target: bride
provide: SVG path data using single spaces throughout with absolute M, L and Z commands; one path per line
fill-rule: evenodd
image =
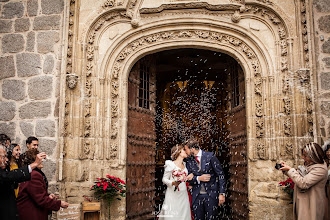
M 162 182 L 167 185 L 167 188 L 163 205 L 158 217 L 159 220 L 191 220 L 191 212 L 189 199 L 186 184 L 185 182 L 179 182 L 175 181 L 172 175 L 172 171 L 181 171 L 185 172 L 187 176 L 187 180 L 191 180 L 193 178 L 193 174 L 188 175 L 188 171 L 183 160 L 187 155 L 184 149 L 184 146 L 180 145 L 175 145 L 171 150 L 171 160 L 165 161 L 165 169 L 163 178 Z M 177 188 L 177 190 L 174 189 Z

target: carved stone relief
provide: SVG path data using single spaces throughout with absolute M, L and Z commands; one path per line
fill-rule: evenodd
M 306 1 L 304 0 L 300 0 L 300 4 L 301 28 L 301 32 L 303 47 L 304 57 L 305 67 L 308 68 L 309 68 L 309 59 L 310 61 L 309 54 L 309 43 L 307 27 L 307 23 L 306 6 Z
M 78 76 L 74 74 L 67 74 L 66 79 L 67 85 L 69 89 L 74 89 L 76 86 L 78 82 Z
M 267 159 L 267 150 L 264 144 L 265 143 L 259 142 L 258 141 L 255 145 L 254 150 L 255 148 L 255 158 L 261 159 L 263 160 Z

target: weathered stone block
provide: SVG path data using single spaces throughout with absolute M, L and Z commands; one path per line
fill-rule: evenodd
M 51 120 L 38 120 L 36 124 L 36 128 L 35 132 L 37 137 L 55 137 L 55 122 Z
M 330 33 L 330 15 L 325 15 L 327 16 L 322 16 L 318 21 L 319 27 L 321 31 L 328 33 Z M 329 2 L 330 4 L 330 1 Z
M 330 117 L 330 101 L 322 101 L 321 104 L 321 110 L 322 114 L 326 115 L 329 119 Z
M 34 52 L 35 40 L 35 32 L 29 32 L 27 36 L 27 40 L 26 51 L 33 52 Z
M 56 164 L 55 162 L 50 160 L 45 160 L 47 161 L 43 162 L 44 168 L 43 167 L 43 172 L 44 172 L 48 180 L 49 181 L 55 178 L 56 170 Z M 50 191 L 50 190 L 49 188 L 49 192 L 53 192 L 55 191 Z
M 30 26 L 30 22 L 29 18 L 20 18 L 22 19 L 17 19 L 15 22 L 15 32 L 24 32 L 29 30 Z
M 56 148 L 57 142 L 53 140 L 41 138 L 39 140 L 39 149 L 44 152 L 48 155 L 52 155 L 54 151 Z
M 328 40 L 323 43 L 322 46 L 322 52 L 325 53 L 330 53 L 330 38 L 328 38 Z
M 38 33 L 37 38 L 37 51 L 40 53 L 44 53 L 53 52 L 54 50 L 54 46 L 59 40 L 59 33 L 55 31 L 47 31 L 49 32 L 44 32 Z
M 34 136 L 34 125 L 31 123 L 26 122 L 22 121 L 24 122 L 20 122 L 20 128 L 24 136 L 27 137 Z
M 3 81 L 2 90 L 2 96 L 7 99 L 15 100 L 16 101 L 23 100 L 25 97 L 25 84 L 23 81 L 19 80 L 5 80 Z
M 47 74 L 51 74 L 53 72 L 54 66 L 54 59 L 52 55 L 47 55 L 44 61 L 43 70 L 44 73 Z
M 24 13 L 24 6 L 22 2 L 8 2 L 10 3 L 6 3 L 3 7 L 2 14 L 2 18 L 10 19 L 13 18 L 17 17 L 18 18 L 22 17 Z
M 43 15 L 44 14 L 59 14 L 63 11 L 64 5 L 64 1 L 62 0 L 41 0 L 41 6 Z
M 27 11 L 29 16 L 36 16 L 38 13 L 38 0 L 28 0 L 27 3 Z
M 15 116 L 16 109 L 16 105 L 15 102 L 0 102 L 0 121 L 8 121 L 12 120 Z
M 21 53 L 23 54 L 17 54 L 17 73 L 19 77 L 26 77 L 40 74 L 41 72 L 41 58 L 39 54 L 25 53 Z
M 53 84 L 52 86 L 53 80 L 52 76 L 39 76 L 41 77 L 36 77 L 32 79 L 28 82 L 28 94 L 31 99 L 40 100 L 46 99 L 51 97 L 53 89 Z
M 14 23 L 10 20 L 0 20 L 0 33 L 10 33 L 12 29 L 12 23 Z
M 318 12 L 330 12 L 330 1 L 328 0 L 314 0 L 313 3 L 316 8 Z
M 326 66 L 330 66 L 330 57 L 325 57 L 327 58 L 323 58 L 322 61 L 324 61 Z
M 327 72 L 319 74 L 321 75 L 320 79 L 321 81 L 321 88 L 325 90 L 330 90 L 330 72 Z
M 30 102 L 20 107 L 19 111 L 19 115 L 21 119 L 29 119 L 40 118 L 44 118 L 50 115 L 51 113 L 51 102 Z
M 24 41 L 23 35 L 19 34 L 6 34 L 8 35 L 4 35 L 2 39 L 2 49 L 3 53 L 15 53 L 23 51 L 24 47 L 25 39 Z
M 12 140 L 15 136 L 16 132 L 16 124 L 13 122 L 9 122 L 11 123 L 0 123 L 0 132 L 1 134 L 5 134 L 9 136 Z
M 15 67 L 14 60 L 13 56 L 8 56 L 4 57 L 0 57 L 0 80 L 6 78 L 15 76 Z
M 50 16 L 40 16 L 35 18 L 34 20 L 33 29 L 36 30 L 58 30 L 60 26 L 60 21 L 61 17 L 58 15 L 52 15 Z

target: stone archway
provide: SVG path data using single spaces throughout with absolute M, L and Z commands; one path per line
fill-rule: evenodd
M 109 172 L 125 179 L 127 156 L 127 120 L 128 104 L 127 93 L 128 75 L 134 63 L 145 55 L 168 49 L 189 47 L 214 50 L 229 54 L 237 60 L 244 70 L 246 82 L 248 165 L 250 205 L 251 217 L 261 209 L 270 209 L 263 207 L 263 198 L 279 198 L 278 193 L 268 190 L 276 187 L 276 175 L 270 176 L 261 169 L 272 167 L 271 163 L 279 158 L 296 159 L 299 155 L 296 145 L 301 141 L 309 140 L 313 132 L 313 98 L 306 93 L 295 92 L 292 85 L 301 84 L 305 91 L 310 90 L 305 80 L 300 81 L 290 71 L 293 67 L 294 59 L 292 40 L 294 29 L 286 27 L 287 25 L 274 9 L 261 4 L 254 3 L 241 5 L 213 6 L 207 3 L 175 4 L 177 10 L 167 6 L 151 9 L 139 10 L 139 18 L 133 14 L 138 12 L 138 5 L 129 1 L 127 9 L 105 5 L 97 17 L 78 39 L 81 44 L 75 45 L 78 56 L 74 60 L 68 59 L 68 72 L 75 64 L 82 86 L 80 91 L 67 91 L 63 106 L 63 150 L 70 153 L 63 158 L 63 174 L 60 161 L 60 179 L 66 179 L 65 187 L 71 189 L 68 183 L 75 182 L 85 186 L 87 181 L 91 181 L 96 177 Z M 248 29 L 248 22 L 255 22 L 267 31 L 267 41 L 261 35 Z M 302 130 L 298 130 L 291 125 L 298 120 L 304 121 L 306 126 Z M 113 208 L 121 208 L 117 218 L 125 218 L 124 201 Z M 69 31 L 68 57 L 75 48 L 70 43 L 70 38 L 73 42 L 72 32 Z M 298 75 L 303 79 L 310 80 L 308 71 L 300 71 Z M 67 149 L 71 144 L 75 146 L 74 151 L 80 155 L 76 158 L 72 156 L 71 149 Z M 118 34 L 111 32 L 118 29 L 117 24 L 122 24 L 124 30 Z M 74 133 L 73 126 L 80 127 L 79 133 Z M 75 169 L 71 170 L 64 168 L 73 164 Z M 77 101 L 81 104 L 79 108 L 73 105 Z M 304 105 L 295 104 L 299 99 Z M 86 169 L 92 164 L 94 164 L 90 170 Z M 69 30 L 75 30 L 70 25 Z M 95 167 L 102 167 L 101 171 Z M 74 116 L 69 115 L 74 111 Z
M 195 44 L 195 48 L 210 48 L 209 42 L 203 42 L 206 40 L 213 40 L 216 42 L 224 43 L 220 46 L 219 45 L 212 47 L 212 50 L 219 50 L 228 52 L 228 50 L 232 52 L 242 65 L 244 69 L 246 77 L 250 78 L 250 82 L 259 81 L 258 77 L 261 77 L 262 68 L 259 60 L 255 52 L 242 41 L 235 37 L 214 32 L 187 29 L 189 30 L 180 30 L 178 31 L 174 30 L 169 32 L 153 34 L 142 39 L 137 39 L 128 44 L 128 46 L 121 51 L 117 56 L 118 66 L 114 66 L 113 73 L 119 74 L 114 76 L 112 83 L 116 84 L 117 79 L 118 81 L 118 85 L 126 85 L 126 78 L 120 78 L 122 67 L 119 66 L 121 62 L 134 53 L 134 49 L 133 51 L 127 48 L 136 48 L 138 52 L 140 46 L 147 49 L 148 51 L 141 54 L 137 54 L 133 55 L 138 59 L 145 54 L 161 50 L 157 44 L 158 40 L 163 40 L 162 36 L 165 36 L 165 43 L 171 46 L 162 45 L 163 50 L 171 48 L 180 48 L 191 47 L 191 44 Z M 253 97 L 256 103 L 252 104 L 259 108 L 257 111 L 259 112 L 258 123 L 262 123 L 263 119 L 263 110 L 259 103 L 263 103 L 262 95 Z M 122 124 L 117 127 L 124 127 L 127 122 L 128 117 L 124 116 L 127 113 L 123 113 Z M 123 143 L 118 143 L 120 149 L 128 144 L 122 137 Z M 126 105 L 126 99 L 117 105 Z M 133 61 L 126 61 L 127 65 L 132 65 L 129 63 L 136 63 Z M 119 90 L 123 89 L 127 92 L 127 88 L 119 86 Z M 154 43 L 156 49 L 150 50 Z M 247 94 L 247 103 L 252 102 L 249 99 Z M 253 123 L 250 116 L 247 120 Z M 174 47 L 171 41 L 174 41 L 176 46 Z M 263 130 L 263 125 L 258 127 Z M 192 38 L 197 41 L 193 43 Z M 117 119 L 113 120 L 120 120 L 120 115 Z M 130 161 L 126 162 L 131 165 Z M 123 69 L 123 73 L 127 72 Z M 119 82 L 123 79 L 123 83 Z M 204 46 L 208 44 L 208 47 Z M 147 161 L 148 163 L 153 161 Z M 137 214 L 136 218 L 139 218 Z M 127 169 L 129 169 L 128 165 Z

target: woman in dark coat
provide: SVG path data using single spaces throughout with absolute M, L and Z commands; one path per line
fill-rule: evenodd
M 21 183 L 19 189 L 19 193 L 17 199 L 17 204 L 19 215 L 20 220 L 47 220 L 49 211 L 57 211 L 61 208 L 67 208 L 69 204 L 65 201 L 57 200 L 54 194 L 50 194 L 47 192 L 48 188 L 48 183 L 47 179 L 45 175 L 41 170 L 43 166 L 41 163 L 36 169 L 32 171 L 31 176 L 31 181 Z M 30 161 L 34 161 L 37 154 L 39 150 L 33 149 L 26 152 L 24 163 L 29 165 Z

